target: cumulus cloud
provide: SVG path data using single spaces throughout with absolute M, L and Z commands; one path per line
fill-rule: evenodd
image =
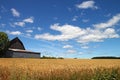
M 89 28 L 85 29 L 82 29 L 71 25 L 67 25 L 67 28 L 66 25 L 61 26 L 63 27 L 55 26 L 51 28 L 54 30 L 56 30 L 61 32 L 61 34 L 59 35 L 53 35 L 49 33 L 35 35 L 35 38 L 38 39 L 53 40 L 66 41 L 71 39 L 75 39 L 78 41 L 76 42 L 83 43 L 96 42 L 100 42 L 104 40 L 104 39 L 111 38 L 117 38 L 120 36 L 116 33 L 115 29 L 111 28 L 108 28 L 104 30 L 94 29 Z
M 74 16 L 72 20 L 73 21 L 77 21 L 78 16 Z
M 73 39 L 79 43 L 85 44 L 91 42 L 101 42 L 105 40 L 105 39 L 112 38 L 118 38 L 120 37 L 118 33 L 117 35 L 117 31 L 113 28 L 115 27 L 110 27 L 118 23 L 119 22 L 118 15 L 115 16 L 111 19 L 109 20 L 105 23 L 103 24 L 109 24 L 107 23 L 112 21 L 112 25 L 107 26 L 106 28 L 100 29 L 98 28 L 100 27 L 95 26 L 95 25 L 99 25 L 100 24 L 95 24 L 94 26 L 93 28 L 88 28 L 90 27 L 86 28 L 80 28 L 80 27 L 67 24 L 63 25 L 55 24 L 50 26 L 51 29 L 57 31 L 61 33 L 59 34 L 53 35 L 49 33 L 40 34 L 36 34 L 35 37 L 37 39 L 53 40 L 54 42 L 54 40 L 63 41 L 67 41 Z M 82 48 L 89 48 L 86 46 L 82 46 Z
M 89 9 L 87 8 L 95 9 L 99 9 L 97 8 L 99 7 L 95 6 L 95 2 L 93 1 L 85 1 L 80 4 L 77 4 L 76 7 L 80 9 Z
M 27 33 L 32 33 L 34 31 L 32 30 L 26 30 Z
M 112 27 L 117 24 L 120 20 L 120 14 L 116 14 L 118 15 L 113 16 L 111 19 L 104 23 L 101 23 L 93 25 L 95 28 L 104 29 L 105 28 Z
M 55 30 L 61 32 L 61 34 L 59 35 L 52 35 L 48 33 L 43 34 L 41 35 L 42 34 L 38 35 L 40 34 L 35 35 L 35 38 L 38 39 L 43 39 L 50 40 L 54 40 L 67 41 L 67 40 L 75 38 L 81 35 L 85 34 L 85 31 L 80 28 L 76 26 L 68 25 L 68 24 L 61 26 L 58 25 L 60 24 L 54 24 L 53 26 L 52 24 L 50 28 L 53 30 Z
M 89 22 L 89 19 L 84 19 L 81 21 L 85 23 Z
M 33 23 L 35 21 L 33 19 L 35 18 L 31 17 L 29 18 L 27 18 L 22 21 L 28 23 Z
M 23 34 L 19 31 L 13 31 L 9 32 L 11 31 L 7 31 L 8 34 L 15 35 L 20 35 Z
M 72 48 L 74 47 L 70 45 L 66 45 L 62 47 L 68 49 L 68 48 Z
M 27 33 L 29 34 L 26 34 L 27 37 L 31 37 L 31 34 Z
M 14 22 L 13 26 L 17 26 L 24 27 L 25 23 L 23 22 Z
M 88 32 L 84 35 L 79 37 L 78 40 L 77 40 L 79 43 L 89 43 L 89 42 L 103 42 L 104 41 L 104 39 L 107 39 L 107 38 L 119 38 L 119 35 L 115 32 L 115 29 L 112 28 L 108 28 L 104 30 L 88 29 L 86 31 Z M 108 34 L 108 32 L 110 33 Z M 110 32 L 109 32 L 110 31 Z
M 26 23 L 33 23 L 34 22 L 33 17 L 29 17 L 31 18 L 27 18 L 19 22 L 10 23 L 10 26 L 14 27 L 17 26 L 24 27 Z
M 67 50 L 67 54 L 68 53 L 72 54 L 78 52 L 75 50 L 69 49 L 71 50 Z
M 82 52 L 77 53 L 81 55 L 85 53 Z
M 11 10 L 14 17 L 20 17 L 20 14 L 16 9 L 12 8 Z
M 81 46 L 82 49 L 88 49 L 89 47 L 85 45 L 86 46 Z
M 115 29 L 111 28 L 107 28 L 104 32 L 105 35 L 108 35 L 108 38 L 119 38 L 119 36 L 116 32 Z

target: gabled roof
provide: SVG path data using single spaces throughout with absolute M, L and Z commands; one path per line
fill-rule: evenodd
M 25 49 L 25 48 L 21 40 L 17 37 L 12 40 L 10 42 L 9 48 L 18 49 L 26 50 Z

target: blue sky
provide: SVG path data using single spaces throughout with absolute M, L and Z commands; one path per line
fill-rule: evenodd
M 119 9 L 120 1 L 118 0 L 0 0 L 0 31 L 6 32 L 8 35 L 10 39 L 12 39 L 16 37 L 19 37 L 23 42 L 27 50 L 35 51 L 37 52 L 41 52 L 42 55 L 59 57 L 72 58 L 90 58 L 96 56 L 120 56 L 120 48 L 119 50 L 120 44 L 120 7 Z

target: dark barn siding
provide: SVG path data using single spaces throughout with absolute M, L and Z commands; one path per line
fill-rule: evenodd
M 40 58 L 40 54 L 30 53 L 25 53 L 21 52 L 23 53 L 19 52 L 13 52 L 13 56 L 11 57 L 16 58 Z
M 13 54 L 13 51 L 9 50 L 8 50 L 5 55 L 6 58 L 12 58 Z
M 12 40 L 10 42 L 9 48 L 16 49 L 20 49 L 25 50 L 25 48 L 23 44 L 19 38 L 17 37 Z
M 30 52 L 25 52 L 15 51 L 9 50 L 8 52 L 7 50 L 6 57 L 9 58 L 40 58 L 40 53 Z

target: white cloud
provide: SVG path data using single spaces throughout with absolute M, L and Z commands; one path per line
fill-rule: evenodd
M 11 31 L 7 31 L 8 34 L 15 35 L 20 35 L 23 34 L 19 31 L 13 31 L 9 32 Z
M 105 35 L 108 35 L 108 38 L 119 38 L 119 37 L 118 33 L 117 35 L 115 29 L 111 28 L 107 28 L 104 32 Z
M 77 21 L 78 16 L 74 16 L 72 20 L 73 21 Z
M 81 55 L 85 53 L 82 52 L 77 53 Z
M 118 14 L 114 16 L 109 20 L 105 23 L 101 23 L 93 25 L 95 28 L 102 29 L 110 27 L 112 27 L 117 24 L 120 20 L 120 14 Z
M 88 49 L 89 47 L 87 42 L 85 43 L 80 44 L 81 48 L 84 49 Z
M 16 9 L 12 8 L 11 10 L 14 17 L 20 17 L 20 14 Z
M 22 21 L 18 22 L 10 23 L 10 26 L 14 27 L 17 26 L 24 27 L 26 23 L 33 23 L 34 21 L 33 22 L 33 17 L 29 17 L 31 18 L 27 18 Z
M 67 54 L 68 53 L 72 54 L 78 52 L 75 50 L 67 50 Z
M 61 32 L 61 34 L 59 35 L 52 35 L 48 33 L 47 33 L 40 35 L 39 34 L 35 35 L 36 40 L 37 39 L 41 39 L 52 40 L 57 40 L 64 41 L 75 38 L 81 35 L 85 34 L 85 31 L 80 28 L 76 26 L 68 25 L 68 24 L 61 26 L 58 25 L 60 24 L 54 24 L 53 26 L 52 24 L 50 28 L 53 30 L 55 30 Z
M 35 39 L 40 39 L 51 40 L 55 41 L 53 40 L 61 40 L 59 41 L 67 40 L 66 36 L 62 35 L 52 35 L 48 33 L 44 33 L 46 34 L 37 34 L 35 35 Z
M 68 24 L 62 25 L 60 26 L 59 24 L 56 24 L 52 25 L 49 27 L 53 30 L 60 32 L 60 34 L 53 35 L 49 33 L 40 34 L 36 34 L 35 37 L 37 39 L 51 40 L 55 41 L 53 40 L 64 41 L 65 41 L 73 39 L 78 42 L 82 44 L 85 44 L 91 42 L 101 42 L 105 40 L 105 39 L 112 38 L 118 38 L 120 37 L 118 33 L 117 35 L 117 31 L 113 28 L 109 28 L 112 26 L 110 25 L 105 28 L 101 29 L 100 29 L 94 26 L 93 28 L 88 28 L 84 29 L 77 26 L 69 25 Z M 114 18 L 110 19 L 107 23 L 105 23 L 103 24 L 108 24 L 108 22 L 109 22 L 113 21 L 114 25 L 117 24 L 119 19 L 117 17 L 117 20 L 115 15 Z M 90 47 L 84 46 L 81 47 L 84 48 L 88 48 Z M 113 19 L 114 19 L 116 20 L 114 21 Z
M 82 49 L 88 49 L 89 47 L 85 45 L 86 46 L 81 46 Z
M 80 4 L 76 5 L 77 8 L 82 9 L 89 9 L 87 8 L 95 9 L 99 9 L 97 8 L 99 7 L 95 6 L 95 2 L 93 1 L 85 1 Z
M 67 45 L 63 46 L 63 48 L 72 48 L 74 47 L 70 45 Z
M 34 31 L 32 30 L 26 30 L 27 33 L 32 33 Z
M 119 35 L 114 31 L 116 30 L 112 28 L 108 28 L 104 30 L 97 30 L 95 29 L 91 30 L 93 29 L 88 29 L 87 31 L 88 33 L 84 35 L 79 37 L 77 41 L 80 43 L 84 43 L 95 42 L 101 42 L 105 40 L 103 39 L 112 38 L 119 38 Z
M 89 28 L 85 29 L 81 29 L 81 28 L 70 25 L 65 25 L 61 26 L 61 27 L 55 24 L 55 25 L 50 28 L 57 31 L 59 31 L 62 33 L 59 35 L 52 35 L 48 33 L 35 35 L 35 38 L 38 39 L 53 40 L 65 41 L 67 40 L 74 39 L 78 41 L 76 42 L 83 43 L 96 42 L 100 42 L 104 40 L 104 39 L 111 38 L 117 38 L 120 36 L 114 31 L 116 30 L 112 28 L 108 28 L 104 30 L 94 29 Z
M 31 17 L 29 18 L 27 18 L 22 21 L 28 23 L 33 23 L 35 21 L 33 19 L 35 18 Z
M 26 34 L 26 36 L 31 37 L 31 34 L 27 33 L 29 34 Z
M 16 22 L 12 25 L 15 26 L 17 26 L 24 27 L 25 23 L 23 22 Z
M 89 22 L 89 19 L 83 19 L 82 21 L 85 23 Z

